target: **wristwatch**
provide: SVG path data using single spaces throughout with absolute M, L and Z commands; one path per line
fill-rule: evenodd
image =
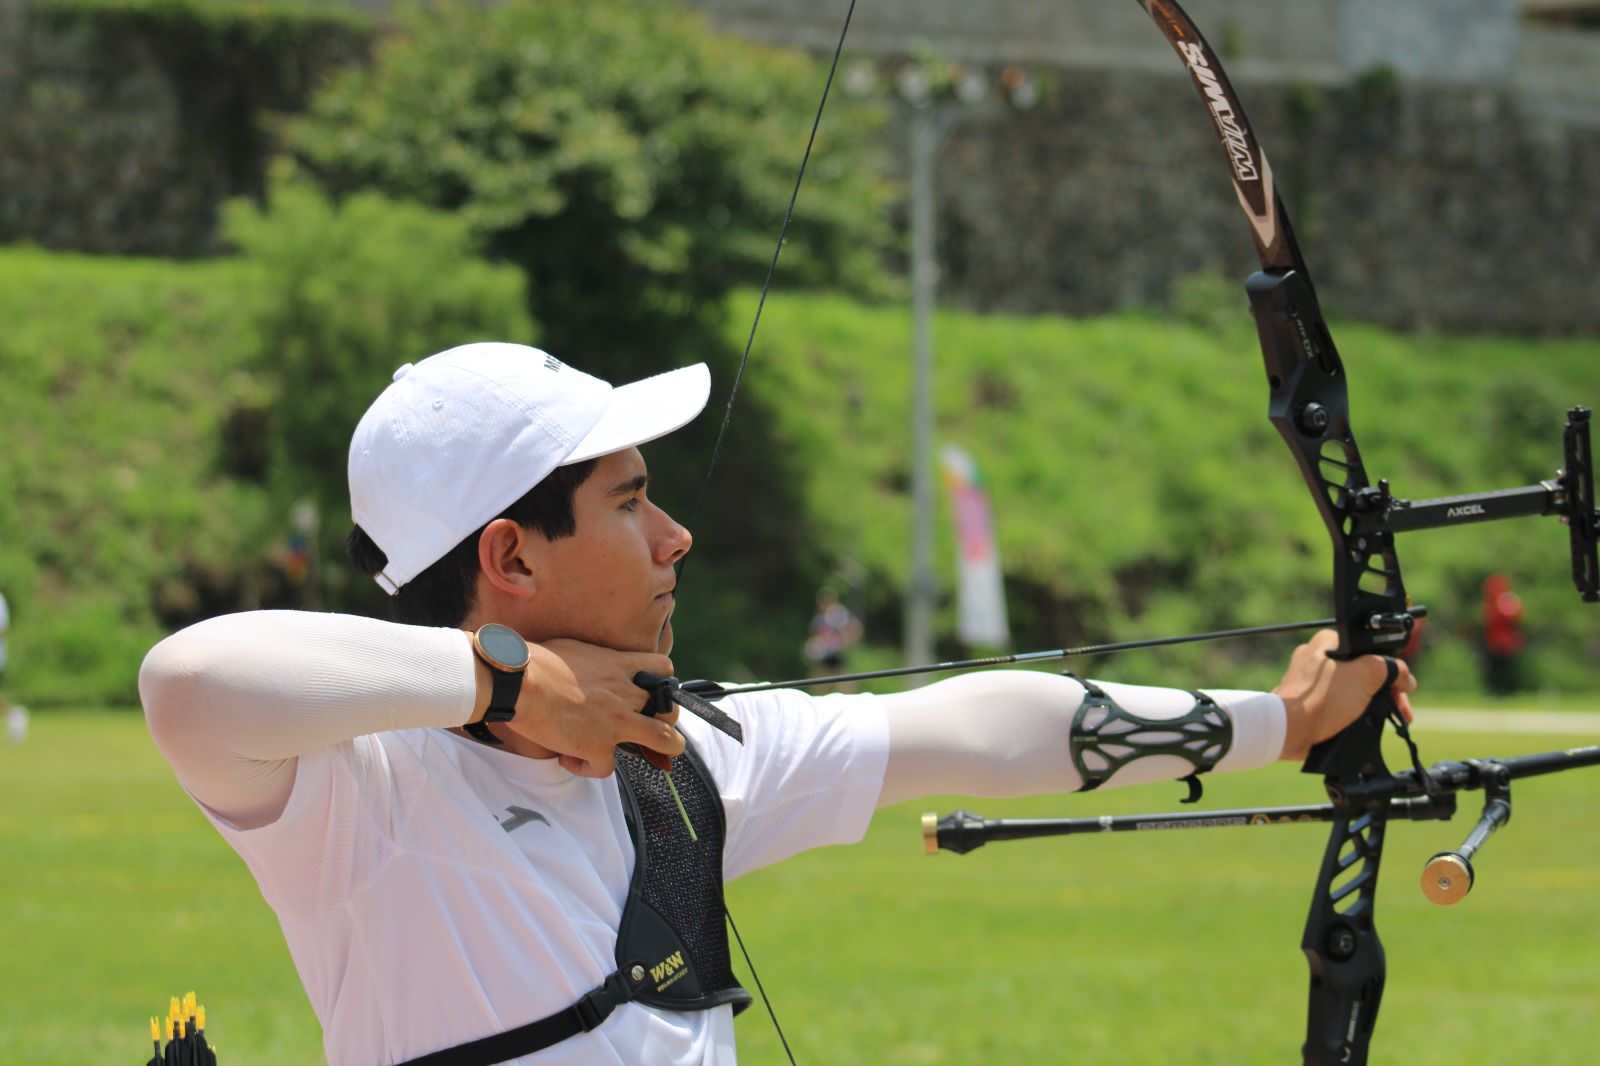
M 486 723 L 510 721 L 515 715 L 517 701 L 529 660 L 528 644 L 514 629 L 497 623 L 487 623 L 471 634 L 473 651 L 490 668 L 492 681 L 490 703 L 482 720 L 468 723 L 464 727 L 470 735 L 482 742 L 498 745 L 502 742 L 488 728 Z

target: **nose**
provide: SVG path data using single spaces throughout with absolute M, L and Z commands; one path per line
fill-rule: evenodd
M 669 514 L 660 508 L 656 508 L 661 526 L 655 541 L 655 553 L 657 561 L 662 564 L 674 564 L 683 558 L 691 548 L 693 541 L 692 535 L 688 529 L 674 520 Z

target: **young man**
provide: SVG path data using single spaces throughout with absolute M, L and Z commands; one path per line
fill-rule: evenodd
M 395 599 L 402 623 L 298 612 L 257 612 L 212 619 L 167 638 L 148 655 L 139 682 L 151 732 L 185 788 L 250 868 L 279 920 L 335 1064 L 531 1061 L 543 1064 L 733 1063 L 733 1009 L 748 1001 L 727 967 L 721 882 L 813 846 L 859 840 L 875 808 L 934 793 L 1005 795 L 1064 792 L 1291 760 L 1353 720 L 1387 676 L 1379 658 L 1333 663 L 1327 633 L 1298 649 L 1276 694 L 1138 688 L 1028 671 L 971 674 L 895 695 L 810 696 L 794 690 L 729 696 L 716 704 L 743 728 L 740 740 L 694 715 L 647 716 L 636 673 L 670 674 L 676 569 L 692 536 L 649 499 L 647 467 L 636 446 L 676 429 L 701 412 L 710 386 L 704 365 L 614 388 L 531 348 L 473 343 L 401 368 L 356 427 L 349 458 L 354 557 Z M 1204 743 L 1181 757 L 1160 745 L 1100 746 L 1097 731 L 1130 715 L 1191 721 Z M 1393 687 L 1400 699 L 1415 685 L 1403 665 Z

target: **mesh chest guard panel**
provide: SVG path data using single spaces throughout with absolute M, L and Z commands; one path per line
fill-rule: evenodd
M 691 746 L 673 762 L 673 782 L 700 840 L 692 839 L 662 772 L 631 751 L 619 750 L 616 758 L 618 783 L 636 853 L 634 872 L 618 935 L 616 958 L 619 973 L 636 1001 L 666 1009 L 699 1011 L 730 1002 L 737 1014 L 750 1004 L 751 996 L 739 984 L 732 971 L 725 920 L 722 865 L 726 826 L 722 804 L 707 771 Z

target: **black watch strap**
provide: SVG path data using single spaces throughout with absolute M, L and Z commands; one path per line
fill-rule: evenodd
M 473 737 L 481 742 L 500 746 L 503 742 L 488 728 L 486 723 L 510 721 L 515 715 L 515 706 L 524 678 L 524 671 L 508 672 L 491 668 L 492 686 L 490 703 L 482 720 L 468 723 L 463 727 Z

